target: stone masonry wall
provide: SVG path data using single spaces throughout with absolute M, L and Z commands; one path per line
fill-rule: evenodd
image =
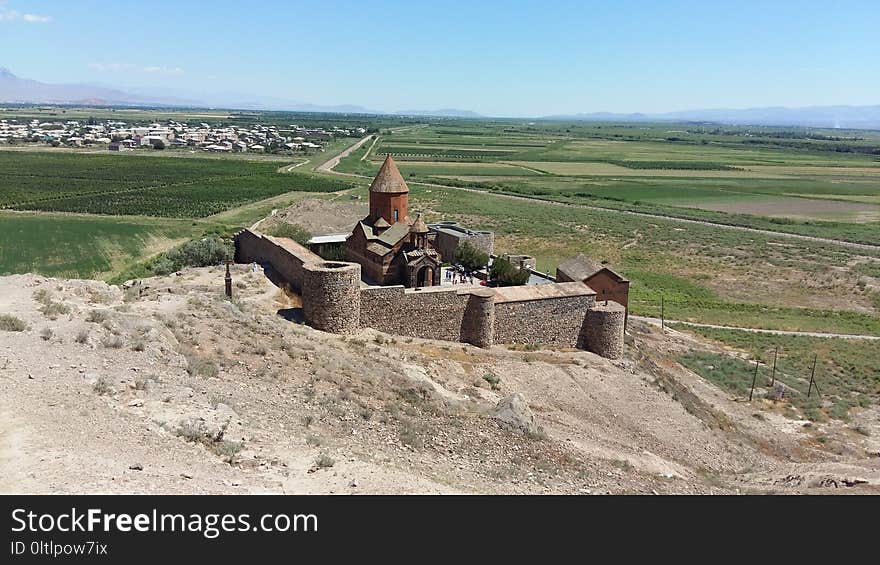
M 414 337 L 452 341 L 460 341 L 462 324 L 468 304 L 469 296 L 461 293 L 456 289 L 442 290 L 424 289 L 416 291 L 399 286 L 362 288 L 360 293 L 361 325 L 387 333 Z
M 620 358 L 623 354 L 624 342 L 624 330 L 626 309 L 621 305 L 613 301 L 597 304 L 587 313 L 579 346 L 604 357 L 612 359 Z
M 323 261 L 319 262 L 305 263 L 302 268 L 304 276 L 302 286 L 303 312 L 305 321 L 311 326 L 317 329 L 339 334 L 354 334 L 360 327 L 360 292 L 361 270 L 360 265 L 353 263 Z
M 593 306 L 593 295 L 534 299 L 521 301 L 495 302 L 495 343 L 534 344 L 548 345 L 560 347 L 577 347 L 587 311 Z
M 324 260 L 306 248 L 290 239 L 267 236 L 247 229 L 238 233 L 235 237 L 235 262 L 240 263 L 256 262 L 261 264 L 269 263 L 274 271 L 298 292 L 302 291 L 303 276 L 302 265 L 308 262 L 320 262 Z

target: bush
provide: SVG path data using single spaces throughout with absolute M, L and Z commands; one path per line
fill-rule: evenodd
M 89 334 L 88 330 L 83 329 L 78 332 L 75 338 L 75 341 L 80 344 L 86 344 L 88 341 Z
M 531 274 L 527 270 L 518 268 L 507 260 L 502 258 L 497 258 L 493 263 L 490 273 L 490 278 L 497 282 L 500 286 L 517 286 L 526 284 Z
M 93 323 L 101 323 L 105 322 L 108 318 L 108 313 L 103 310 L 91 310 L 87 316 L 86 321 Z
M 93 386 L 93 390 L 100 395 L 104 395 L 110 393 L 112 390 L 111 383 L 107 377 L 101 376 L 97 380 Z
M 335 464 L 335 460 L 325 453 L 321 453 L 318 457 L 315 462 L 318 468 L 327 468 L 331 467 Z
M 19 318 L 9 315 L 0 315 L 0 331 L 19 332 L 27 330 L 27 324 Z
M 187 372 L 191 375 L 195 376 L 216 377 L 219 372 L 217 365 L 212 360 L 192 355 L 187 358 Z
M 40 334 L 41 338 L 45 341 L 47 341 L 51 340 L 54 335 L 54 331 L 50 328 L 47 327 L 42 330 Z
M 487 374 L 482 377 L 491 387 L 494 390 L 499 390 L 500 378 L 493 374 Z
M 205 267 L 220 264 L 232 258 L 234 251 L 231 242 L 217 236 L 210 236 L 203 239 L 191 241 L 169 251 L 163 256 L 156 260 L 151 267 L 152 272 L 157 275 L 166 275 L 177 271 L 185 267 Z
M 115 335 L 111 335 L 103 337 L 100 343 L 106 348 L 115 349 L 119 349 L 123 347 L 125 343 L 122 337 Z
M 466 241 L 459 244 L 456 250 L 455 256 L 457 262 L 470 272 L 479 271 L 487 266 L 489 259 L 489 255 L 473 246 L 473 245 Z
M 69 314 L 71 310 L 69 306 L 60 302 L 52 302 L 50 301 L 40 308 L 41 313 L 42 313 L 51 320 L 55 320 L 60 315 L 64 315 Z

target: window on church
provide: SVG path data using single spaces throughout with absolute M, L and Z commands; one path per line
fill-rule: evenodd
M 393 217 L 394 221 L 395 222 L 399 221 L 399 210 L 395 209 L 394 209 L 393 213 Z

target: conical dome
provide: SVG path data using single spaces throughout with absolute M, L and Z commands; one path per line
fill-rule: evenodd
M 379 171 L 373 181 L 370 187 L 370 192 L 393 193 L 408 193 L 409 189 L 390 154 L 388 155 Z
M 420 214 L 418 214 L 410 229 L 410 233 L 419 233 L 421 234 L 428 233 L 428 227 L 422 219 Z

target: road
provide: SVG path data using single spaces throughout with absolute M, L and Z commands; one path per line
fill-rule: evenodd
M 333 157 L 322 163 L 315 168 L 315 171 L 322 173 L 327 173 L 332 174 L 341 175 L 344 173 L 339 173 L 333 170 L 334 167 L 338 165 L 341 159 L 346 157 L 358 149 L 372 138 L 372 135 L 368 135 Z M 357 175 L 348 175 L 352 177 Z
M 665 320 L 665 324 L 678 324 L 695 327 L 728 330 L 737 330 L 755 333 L 763 333 L 775 335 L 785 335 L 824 338 L 834 338 L 860 340 L 880 340 L 880 336 L 857 334 L 843 334 L 818 332 L 778 330 L 741 327 L 728 326 L 673 320 Z M 657 326 L 661 326 L 661 320 L 657 318 L 630 315 L 629 319 L 641 321 Z

